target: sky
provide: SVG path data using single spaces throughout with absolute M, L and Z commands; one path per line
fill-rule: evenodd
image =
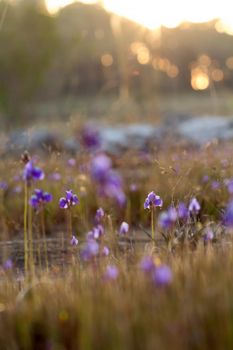
M 151 29 L 155 29 L 162 25 L 169 27 L 175 27 L 184 21 L 197 22 L 204 22 L 216 18 L 220 18 L 224 24 L 226 31 L 233 35 L 233 21 L 232 0 L 220 0 L 222 1 L 214 0 L 195 0 L 191 1 L 187 0 L 138 0 L 102 0 L 104 7 L 108 10 L 135 21 Z M 52 12 L 56 12 L 60 8 L 72 2 L 72 0 L 47 0 L 48 9 Z M 82 2 L 89 3 L 93 3 L 97 1 L 84 0 Z

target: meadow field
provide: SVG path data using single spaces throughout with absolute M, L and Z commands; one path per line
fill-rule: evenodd
M 129 151 L 119 157 L 114 157 L 100 151 L 98 133 L 90 128 L 81 135 L 82 150 L 76 157 L 70 158 L 66 153 L 30 154 L 26 151 L 21 155 L 2 158 L 0 164 L 1 228 L 0 319 L 0 349 L 206 349 L 233 349 L 233 249 L 232 245 L 233 203 L 232 143 L 213 142 L 202 147 L 174 146 L 165 142 L 158 147 L 145 152 Z
M 233 19 L 231 2 L 168 0 L 158 1 L 76 0 L 0 0 L 0 350 L 233 350 L 233 72 Z

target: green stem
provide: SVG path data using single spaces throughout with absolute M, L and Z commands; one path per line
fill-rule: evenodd
M 73 238 L 72 237 L 72 212 L 70 207 L 68 210 L 68 233 L 69 237 Z
M 27 180 L 25 180 L 24 189 L 24 264 L 25 274 L 27 277 L 28 267 L 28 243 L 27 226 L 28 206 L 28 187 Z
M 35 273 L 34 266 L 33 248 L 33 243 L 32 226 L 32 208 L 30 204 L 29 208 L 28 217 L 28 228 L 29 246 L 29 257 L 30 267 L 32 274 L 33 279 L 34 277 L 34 271 Z
M 153 242 L 155 239 L 155 235 L 154 220 L 154 210 L 152 206 L 151 211 L 151 235 Z
M 44 207 L 43 207 L 41 211 L 41 225 L 42 235 L 44 250 L 45 258 L 46 268 L 47 273 L 48 271 L 48 263 L 47 246 L 46 241 L 45 224 Z

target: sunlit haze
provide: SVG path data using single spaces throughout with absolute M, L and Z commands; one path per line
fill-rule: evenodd
M 108 10 L 135 21 L 151 29 L 156 28 L 162 25 L 169 27 L 175 27 L 184 21 L 197 22 L 204 22 L 216 18 L 220 18 L 225 25 L 219 24 L 219 30 L 225 31 L 231 34 L 233 33 L 233 15 L 231 7 L 232 6 L 231 1 L 227 0 L 218 1 L 204 0 L 206 1 L 200 0 L 191 1 L 183 0 L 162 0 L 164 1 L 148 0 L 139 1 L 131 0 L 102 0 L 101 2 L 107 10 Z M 47 0 L 48 11 L 55 12 L 60 8 L 73 2 L 72 0 Z M 97 1 L 84 0 L 85 3 L 94 3 Z

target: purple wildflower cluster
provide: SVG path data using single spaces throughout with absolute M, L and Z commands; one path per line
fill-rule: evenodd
M 23 175 L 23 179 L 28 182 L 32 181 L 33 180 L 43 180 L 45 175 L 43 171 L 38 167 L 35 166 L 33 160 L 31 160 L 27 162 L 24 168 Z
M 52 201 L 52 195 L 50 193 L 46 192 L 45 192 L 41 189 L 36 189 L 35 188 L 34 193 L 31 197 L 29 201 L 29 204 L 34 208 L 38 208 L 42 205 L 48 203 Z
M 145 200 L 144 205 L 144 209 L 152 209 L 154 207 L 162 207 L 163 203 L 162 199 L 157 195 L 153 191 L 149 193 Z
M 201 207 L 199 203 L 196 198 L 192 198 L 187 208 L 184 202 L 180 202 L 177 208 L 170 206 L 167 210 L 162 212 L 159 216 L 159 226 L 164 229 L 171 229 L 178 219 L 179 220 L 186 222 L 190 215 L 191 214 L 196 214 L 200 211 Z
M 96 182 L 98 191 L 100 196 L 111 198 L 116 200 L 119 205 L 122 206 L 126 203 L 126 197 L 123 190 L 122 180 L 118 172 L 112 169 L 112 162 L 110 158 L 104 154 L 98 154 L 92 161 L 90 167 L 90 171 L 92 179 Z
M 78 239 L 73 235 L 70 241 L 70 244 L 73 246 L 77 246 L 78 244 Z
M 86 238 L 86 242 L 81 252 L 81 258 L 85 261 L 89 261 L 96 257 L 97 256 L 108 256 L 110 252 L 109 248 L 101 243 L 103 243 L 103 242 L 105 230 L 104 231 L 104 226 L 102 225 L 102 221 L 104 217 L 105 214 L 103 209 L 101 208 L 100 208 L 96 210 L 95 219 L 96 225 L 87 233 Z
M 82 131 L 81 136 L 81 141 L 84 147 L 88 150 L 95 150 L 99 148 L 101 144 L 101 139 L 99 131 L 94 125 L 88 124 L 89 125 L 85 125 Z
M 72 190 L 67 190 L 66 192 L 66 196 L 60 198 L 59 203 L 60 208 L 65 209 L 71 208 L 71 207 L 76 205 L 79 204 L 79 200 L 76 194 L 75 193 L 74 195 Z
M 162 264 L 156 265 L 154 261 L 152 256 L 146 256 L 144 257 L 143 257 L 140 263 L 140 268 L 146 275 L 150 277 L 152 281 L 155 285 L 159 287 L 163 287 L 167 286 L 172 283 L 173 276 L 172 272 L 169 266 Z

